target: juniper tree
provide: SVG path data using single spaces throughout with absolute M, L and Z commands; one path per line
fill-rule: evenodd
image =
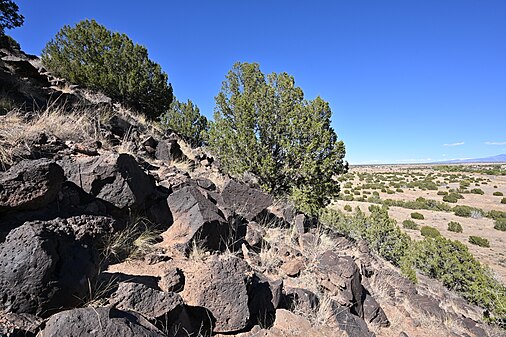
M 111 31 L 94 20 L 84 20 L 72 27 L 65 25 L 52 40 L 47 43 L 42 53 L 42 60 L 45 66 L 55 74 L 75 83 L 93 89 L 99 90 L 113 98 L 121 101 L 141 111 L 150 119 L 154 119 L 169 108 L 173 98 L 171 85 L 167 83 L 168 77 L 162 70 L 160 65 L 149 59 L 146 48 L 134 43 L 127 35 Z
M 18 13 L 19 7 L 13 1 L 7 0 L 0 0 L 0 35 L 4 35 L 4 29 L 9 29 L 21 26 L 24 21 L 24 17 Z
M 171 129 L 177 133 L 193 146 L 202 146 L 207 136 L 208 124 L 207 118 L 201 114 L 199 109 L 190 99 L 186 103 L 175 100 L 164 114 L 160 116 L 160 120 L 163 127 Z
M 216 99 L 214 121 L 211 125 L 209 136 L 209 145 L 226 169 L 233 174 L 241 174 L 248 171 L 258 176 L 261 186 L 267 191 L 276 195 L 288 195 L 302 211 L 314 214 L 339 193 L 339 184 L 332 178 L 347 171 L 347 164 L 344 160 L 345 148 L 342 141 L 338 141 L 337 136 L 330 124 L 331 110 L 328 103 L 319 97 L 313 100 L 305 100 L 303 90 L 295 85 L 294 77 L 286 73 L 275 73 L 265 76 L 257 63 L 236 63 L 228 74 Z

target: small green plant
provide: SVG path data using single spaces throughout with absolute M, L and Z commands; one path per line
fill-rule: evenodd
M 457 203 L 458 199 L 453 193 L 452 194 L 446 195 L 443 196 L 443 201 L 451 203 Z
M 348 212 L 352 212 L 352 207 L 351 206 L 347 204 L 347 205 L 344 206 L 344 210 Z
M 454 210 L 454 214 L 461 217 L 470 217 L 472 214 L 472 209 L 471 207 L 462 205 L 463 206 L 455 206 L 453 210 Z
M 495 219 L 494 228 L 501 231 L 506 231 L 506 218 L 501 218 L 496 220 Z
M 481 247 L 490 247 L 490 244 L 488 239 L 477 236 L 469 236 L 469 243 L 474 244 L 472 245 L 477 245 Z
M 503 196 L 503 193 L 498 191 L 497 191 L 492 194 L 495 196 Z
M 411 213 L 411 218 L 414 219 L 420 220 L 424 220 L 424 215 L 418 212 L 415 212 Z
M 463 231 L 462 225 L 458 222 L 454 221 L 452 221 L 448 223 L 448 231 L 459 233 L 462 233 Z
M 440 233 L 436 228 L 429 226 L 423 226 L 420 231 L 421 235 L 428 238 L 434 238 L 442 235 Z
M 403 226 L 403 228 L 407 229 L 418 230 L 419 228 L 419 227 L 413 220 L 407 219 L 402 222 Z
M 444 196 L 448 195 L 448 192 L 446 191 L 439 191 L 438 190 L 437 195 Z
M 484 191 L 483 190 L 478 188 L 473 188 L 475 189 L 471 189 L 471 193 L 474 194 L 484 195 Z
M 506 204 L 506 197 L 504 198 L 501 199 L 501 204 Z

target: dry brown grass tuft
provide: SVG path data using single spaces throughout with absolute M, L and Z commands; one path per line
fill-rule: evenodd
M 19 110 L 13 110 L 3 116 L 0 116 L 0 165 L 8 165 L 12 164 L 13 154 L 14 147 L 24 144 L 38 136 L 42 132 L 47 134 L 56 136 L 64 141 L 80 142 L 90 140 L 101 140 L 100 126 L 101 113 L 97 110 L 87 107 L 77 105 L 68 112 L 64 106 L 57 106 L 53 105 L 35 113 L 28 118 Z

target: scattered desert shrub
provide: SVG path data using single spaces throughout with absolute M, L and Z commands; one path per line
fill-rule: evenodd
M 492 276 L 492 274 L 488 268 L 482 266 L 472 255 L 463 243 L 446 239 L 441 236 L 430 239 L 426 239 L 417 242 L 413 242 L 413 247 L 411 251 L 414 266 L 423 273 L 433 278 L 440 280 L 446 287 L 459 293 L 470 302 L 487 309 L 487 314 L 491 320 L 499 322 L 506 318 L 506 290 L 504 286 Z
M 480 246 L 481 247 L 490 247 L 490 244 L 488 239 L 477 236 L 469 236 L 469 243 Z
M 430 226 L 422 226 L 420 230 L 421 235 L 425 237 L 432 238 L 433 238 L 437 237 L 441 235 L 439 231 L 435 228 Z
M 413 220 L 407 219 L 402 222 L 403 226 L 403 228 L 407 229 L 418 230 L 419 228 L 419 227 Z
M 497 196 L 503 196 L 503 193 L 498 191 L 492 193 L 494 194 L 492 195 Z
M 501 204 L 506 204 L 506 197 L 504 198 L 501 199 Z
M 448 195 L 448 192 L 446 191 L 439 191 L 438 190 L 437 195 L 444 196 Z
M 506 231 L 506 218 L 501 218 L 496 220 L 495 220 L 494 224 L 494 228 L 501 231 Z
M 448 224 L 448 231 L 459 233 L 462 233 L 463 231 L 462 225 L 458 222 L 454 221 L 450 221 Z
M 347 205 L 344 206 L 344 210 L 350 212 L 352 212 L 352 207 L 351 206 L 347 204 Z
M 473 190 L 472 188 L 470 192 L 473 194 L 477 194 L 482 195 L 484 194 L 484 191 L 483 190 L 478 188 L 474 188 Z
M 503 218 L 506 218 L 506 212 L 494 210 L 490 210 L 486 215 L 486 216 L 495 220 Z
M 163 112 L 168 110 L 173 98 L 171 85 L 167 83 L 168 77 L 162 70 L 160 65 L 149 59 L 147 50 L 143 46 L 135 44 L 127 35 L 110 31 L 105 27 L 92 20 L 84 20 L 72 27 L 65 25 L 52 40 L 47 43 L 42 53 L 42 63 L 57 76 L 61 76 L 73 83 L 79 84 L 92 89 L 99 90 L 114 99 L 119 100 L 144 113 L 149 119 L 154 120 Z
M 461 217 L 469 217 L 472 215 L 472 211 L 473 209 L 471 207 L 463 205 L 459 206 L 455 206 L 453 210 L 454 210 L 454 214 Z
M 458 199 L 455 195 L 455 194 L 451 193 L 453 194 L 445 195 L 442 200 L 446 202 L 453 203 L 457 203 Z
M 423 214 L 417 212 L 413 212 L 412 211 L 411 216 L 412 219 L 423 220 L 424 218 Z

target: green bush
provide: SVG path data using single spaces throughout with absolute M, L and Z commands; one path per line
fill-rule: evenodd
M 451 203 L 455 203 L 459 200 L 458 199 L 454 194 L 448 194 L 450 195 L 446 195 L 443 197 L 443 201 Z
M 437 195 L 444 196 L 448 195 L 448 192 L 446 191 L 439 191 L 438 190 Z
M 170 105 L 170 109 L 160 116 L 160 121 L 163 128 L 173 130 L 178 134 L 193 147 L 202 146 L 207 137 L 208 123 L 207 118 L 201 114 L 199 109 L 190 99 L 186 103 L 182 103 L 176 100 Z
M 351 206 L 347 204 L 347 205 L 344 206 L 344 210 L 350 212 L 352 212 L 352 207 Z
M 469 236 L 469 242 L 472 244 L 477 245 L 481 247 L 490 247 L 490 244 L 488 239 L 477 236 Z
M 423 220 L 424 218 L 423 214 L 417 212 L 413 212 L 412 214 L 411 212 L 411 218 L 414 219 Z
M 504 198 L 501 199 L 501 204 L 506 204 L 506 197 Z
M 470 217 L 473 209 L 471 207 L 462 205 L 463 206 L 455 206 L 453 210 L 455 215 L 463 217 Z
M 19 8 L 13 1 L 7 0 L 0 0 L 0 35 L 3 35 L 5 29 L 10 29 L 16 27 L 20 27 L 24 21 L 24 17 L 18 13 Z
M 288 195 L 300 210 L 314 215 L 339 194 L 339 185 L 333 177 L 347 172 L 347 164 L 344 160 L 345 150 L 344 143 L 338 140 L 335 132 L 331 125 L 331 111 L 329 103 L 318 97 L 313 100 L 305 100 L 303 90 L 295 85 L 295 79 L 287 73 L 264 75 L 256 63 L 236 63 L 228 74 L 216 99 L 214 119 L 209 132 L 209 147 L 219 159 L 224 168 L 231 174 L 239 174 L 250 172 L 256 175 L 263 189 L 278 196 Z
M 500 321 L 506 319 L 506 290 L 503 285 L 494 278 L 489 270 L 481 265 L 472 255 L 464 244 L 458 241 L 452 241 L 439 236 L 432 239 L 426 239 L 413 243 L 411 254 L 414 266 L 423 273 L 442 282 L 448 288 L 457 292 L 470 302 L 487 309 L 492 321 Z
M 484 194 L 484 191 L 483 190 L 478 188 L 474 188 L 473 190 L 472 188 L 470 192 L 473 194 L 477 194 L 482 195 Z
M 93 89 L 101 91 L 112 98 L 120 101 L 144 113 L 148 119 L 154 120 L 163 112 L 167 111 L 173 99 L 172 88 L 167 82 L 167 74 L 162 71 L 160 65 L 150 60 L 146 48 L 133 43 L 127 35 L 110 31 L 105 27 L 92 20 L 84 20 L 72 27 L 65 25 L 45 47 L 42 53 L 42 63 L 57 76 L 63 77 L 71 82 Z
M 419 227 L 413 220 L 407 219 L 402 222 L 403 226 L 403 228 L 408 229 L 416 230 L 420 228 Z
M 503 218 L 506 218 L 506 212 L 494 210 L 492 210 L 488 212 L 486 216 L 495 220 Z
M 420 230 L 421 235 L 425 237 L 432 238 L 433 238 L 437 237 L 441 235 L 439 231 L 435 228 L 430 226 L 422 226 Z
M 452 221 L 448 223 L 448 231 L 459 233 L 462 233 L 463 231 L 463 229 L 460 223 L 453 221 Z
M 501 231 L 506 231 L 506 218 L 501 218 L 496 220 L 495 220 L 494 224 L 494 228 Z
M 503 193 L 498 191 L 492 193 L 494 194 L 492 195 L 497 196 L 503 196 Z

